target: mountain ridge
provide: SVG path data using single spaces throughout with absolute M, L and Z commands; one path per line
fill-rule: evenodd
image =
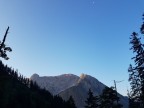
M 42 88 L 44 88 L 49 91 L 54 95 L 56 95 L 60 93 L 62 91 L 70 87 L 75 85 L 79 79 L 79 77 L 75 75 L 71 74 L 64 74 L 56 76 L 44 76 L 40 77 L 38 74 L 34 74 L 29 78 L 34 81 Z
M 65 100 L 69 100 L 67 99 L 71 96 L 74 98 L 77 108 L 84 108 L 86 97 L 87 99 L 87 94 L 89 89 L 91 89 L 95 96 L 96 95 L 100 95 L 105 87 L 106 87 L 106 85 L 102 83 L 94 77 L 90 76 L 91 75 L 83 74 L 83 73 L 79 76 L 77 76 L 73 74 L 64 74 L 56 76 L 46 76 L 40 77 L 40 76 L 36 74 L 30 78 L 31 80 L 36 81 L 39 86 L 43 88 L 44 88 L 50 92 L 54 95 L 58 95 L 62 97 Z M 124 107 L 122 108 L 126 108 L 128 107 L 127 102 L 128 104 L 128 99 L 125 97 L 119 94 L 118 95 L 121 100 L 120 102 L 122 103 Z M 47 79 L 47 80 L 45 79 L 46 77 Z

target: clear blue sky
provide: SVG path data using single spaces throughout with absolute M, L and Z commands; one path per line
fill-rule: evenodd
M 8 53 L 10 60 L 6 61 L 2 60 L 7 64 L 17 70 L 26 77 L 30 77 L 33 73 L 37 73 L 41 76 L 49 76 L 58 75 L 66 73 L 70 73 L 78 75 L 82 73 L 88 74 L 93 76 L 102 82 L 109 86 L 113 86 L 113 80 L 124 80 L 123 82 L 118 84 L 118 91 L 126 96 L 126 90 L 129 85 L 128 81 L 128 74 L 127 70 L 130 63 L 133 63 L 131 59 L 133 55 L 132 51 L 130 51 L 129 38 L 133 31 L 139 32 L 140 25 L 142 24 L 142 14 L 144 11 L 144 0 L 0 0 L 0 39 L 2 39 L 5 32 L 7 26 L 10 26 L 10 32 L 7 37 L 6 44 L 12 47 L 13 51 L 12 53 Z

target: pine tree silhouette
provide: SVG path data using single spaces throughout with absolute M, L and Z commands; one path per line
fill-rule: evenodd
M 114 87 L 110 87 L 109 89 L 109 87 L 105 87 L 105 88 L 100 96 L 100 108 L 122 108 L 122 105 L 118 103 L 117 104 L 117 100 L 119 100 L 119 97 L 117 97 L 117 94 L 115 90 L 114 91 Z
M 5 43 L 6 38 L 9 30 L 9 26 L 6 31 L 2 42 L 0 42 L 0 57 L 5 58 L 3 59 L 8 60 L 9 59 L 6 53 L 7 51 L 11 52 L 13 50 L 11 48 L 6 46 Z
M 67 102 L 68 104 L 68 108 L 76 108 L 76 106 L 74 100 L 72 96 L 70 96 Z
M 96 96 L 94 96 L 92 91 L 91 90 L 90 88 L 88 92 L 88 97 L 86 101 L 84 102 L 86 103 L 85 108 L 98 108 L 99 104 L 98 105 L 99 98 Z
M 141 37 L 137 34 L 139 33 L 133 32 L 130 38 L 130 44 L 133 46 L 129 49 L 132 50 L 135 55 L 132 59 L 133 59 L 135 64 L 134 65 L 133 67 L 130 63 L 130 65 L 128 70 L 129 74 L 129 79 L 131 87 L 131 91 L 130 96 L 131 94 L 131 99 L 137 104 L 139 103 L 139 107 L 138 105 L 136 105 L 140 108 L 143 108 L 144 106 L 144 45 L 141 40 Z M 142 25 L 141 24 L 140 33 L 143 34 L 144 34 L 144 21 Z M 144 15 L 143 16 L 144 18 Z

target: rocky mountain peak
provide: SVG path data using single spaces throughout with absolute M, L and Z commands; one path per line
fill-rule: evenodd
M 76 103 L 76 106 L 79 108 L 83 108 L 85 103 L 85 100 L 87 97 L 88 90 L 91 89 L 93 91 L 94 95 L 99 95 L 101 94 L 103 90 L 106 86 L 95 78 L 89 75 L 83 73 L 79 76 L 77 76 L 73 74 L 64 74 L 56 76 L 40 76 L 37 74 L 33 74 L 30 79 L 37 82 L 38 85 L 42 88 L 44 88 L 50 92 L 54 95 L 59 95 L 65 100 L 66 100 L 71 96 L 73 97 Z M 123 97 L 124 96 L 119 95 L 121 99 L 121 101 L 125 107 L 123 108 L 127 108 L 127 98 Z
M 80 79 L 84 79 L 87 75 L 83 73 L 80 75 Z
M 35 73 L 35 74 L 32 75 L 30 79 L 38 79 L 39 77 L 39 75 Z
M 56 76 L 40 76 L 36 74 L 33 74 L 30 79 L 36 82 L 37 82 L 38 85 L 42 88 L 44 88 L 48 90 L 53 94 L 56 95 L 60 93 L 61 91 L 66 90 L 66 89 L 71 87 L 75 85 L 76 85 L 76 84 L 79 79 L 79 77 L 75 75 L 71 74 L 64 74 Z

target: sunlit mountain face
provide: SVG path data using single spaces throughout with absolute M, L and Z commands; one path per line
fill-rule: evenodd
M 68 100 L 71 95 L 74 98 L 76 106 L 79 108 L 84 108 L 85 104 L 85 101 L 87 97 L 88 90 L 91 89 L 94 94 L 95 95 L 99 95 L 103 92 L 102 91 L 106 86 L 95 78 L 89 75 L 83 74 L 82 74 L 79 76 L 77 76 L 73 74 L 64 74 L 57 76 L 42 76 L 42 77 L 36 74 L 33 74 L 30 79 L 36 82 L 42 88 L 44 88 L 49 91 L 54 95 L 60 95 L 64 100 Z M 120 99 L 120 103 L 122 103 L 124 108 L 127 108 L 128 106 L 128 98 L 123 96 L 119 94 Z

